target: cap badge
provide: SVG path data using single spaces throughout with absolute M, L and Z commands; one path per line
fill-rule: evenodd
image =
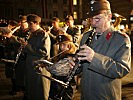
M 94 10 L 92 6 L 91 9 L 92 12 Z
M 90 3 L 90 4 L 94 4 L 96 1 L 95 0 L 91 0 Z

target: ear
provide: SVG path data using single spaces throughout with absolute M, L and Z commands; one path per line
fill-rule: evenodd
M 112 18 L 112 14 L 108 14 L 108 19 L 110 22 Z
M 69 44 L 67 44 L 67 48 L 70 50 L 71 49 L 71 45 Z

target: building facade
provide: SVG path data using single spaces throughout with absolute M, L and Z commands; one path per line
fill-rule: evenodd
M 64 19 L 68 14 L 73 16 L 75 20 L 75 24 L 81 24 L 82 20 L 84 20 L 89 17 L 88 16 L 87 14 L 89 9 L 89 1 L 91 0 L 0 0 L 0 18 L 13 19 L 18 19 L 18 16 L 21 15 L 26 15 L 30 13 L 33 13 L 38 15 L 43 18 L 44 21 L 47 20 L 51 19 L 53 17 L 59 17 L 61 21 L 64 21 Z M 127 23 L 130 23 L 129 17 L 131 14 L 132 9 L 133 11 L 133 0 L 109 0 L 111 3 L 112 12 L 114 13 L 118 13 L 127 18 Z

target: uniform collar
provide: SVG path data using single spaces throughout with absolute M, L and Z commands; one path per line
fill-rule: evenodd
M 102 35 L 106 38 L 108 33 L 113 33 L 111 32 L 115 31 L 114 27 L 112 26 L 104 32 L 103 33 Z

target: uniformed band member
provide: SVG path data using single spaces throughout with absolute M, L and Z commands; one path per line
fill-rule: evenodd
M 26 47 L 25 48 L 25 52 L 27 53 L 26 62 L 26 95 L 28 100 L 48 100 L 49 94 L 50 85 L 50 81 L 47 79 L 39 75 L 35 72 L 35 68 L 34 61 L 41 59 L 49 59 L 50 55 L 50 46 L 51 44 L 50 39 L 47 33 L 44 32 L 40 26 L 41 20 L 41 18 L 37 15 L 33 14 L 29 14 L 27 17 L 27 20 L 30 33 L 31 33 L 29 39 L 28 38 L 28 43 Z M 50 73 L 44 69 L 42 69 L 42 73 L 50 77 Z
M 64 82 L 68 81 L 67 80 L 67 76 L 64 74 L 60 75 L 55 75 L 57 74 L 51 72 L 54 72 L 54 70 L 56 70 L 55 73 L 56 72 L 58 68 L 60 69 L 65 73 L 65 72 L 66 71 L 61 68 L 58 67 L 62 67 L 60 66 L 61 62 L 63 65 L 66 61 L 65 58 L 70 57 L 71 57 L 72 54 L 76 54 L 75 53 L 77 49 L 77 48 L 73 42 L 73 39 L 71 35 L 66 34 L 62 34 L 62 35 L 57 36 L 57 44 L 58 44 L 60 48 L 60 52 L 64 52 L 58 56 L 55 64 L 53 67 L 53 69 L 49 69 L 49 71 L 54 75 L 51 77 L 53 77 Z M 61 97 L 58 97 L 59 96 L 61 91 L 63 90 L 63 86 L 61 84 L 57 84 L 59 83 L 53 81 L 52 83 L 51 81 L 50 96 L 49 98 L 53 100 L 57 100 L 57 97 L 59 98 Z M 62 96 L 62 100 L 71 100 L 73 95 L 73 90 L 71 86 L 72 85 L 71 83 L 68 87 L 61 96 Z M 65 67 L 67 68 L 66 65 Z
M 77 58 L 81 61 L 82 74 L 81 81 L 81 100 L 120 100 L 122 99 L 121 94 L 121 78 L 122 78 L 130 72 L 131 68 L 131 45 L 129 37 L 125 33 L 121 33 L 117 31 L 115 31 L 111 23 L 111 19 L 112 15 L 111 12 L 110 3 L 106 0 L 92 0 L 90 3 L 90 8 L 89 15 L 91 22 L 93 28 L 95 28 L 95 33 L 92 39 L 90 46 L 87 46 L 88 43 L 86 43 L 88 38 L 91 33 L 91 31 L 84 34 L 80 44 L 80 48 L 81 50 L 76 54 L 80 57 Z M 70 61 L 73 66 L 70 67 L 74 67 L 74 62 Z M 100 34 L 99 39 L 97 35 L 97 34 Z
M 54 17 L 52 19 L 52 27 L 54 27 L 50 30 L 49 34 L 51 41 L 51 49 L 50 56 L 53 57 L 57 55 L 59 50 L 59 45 L 56 45 L 57 41 L 56 38 L 59 34 L 60 29 L 59 24 L 60 20 L 58 19 L 60 18 Z M 51 61 L 55 62 L 54 59 Z
M 73 37 L 73 42 L 75 45 L 75 46 L 79 47 L 80 40 L 81 36 L 81 32 L 80 29 L 74 26 L 74 20 L 72 16 L 70 15 L 68 15 L 65 19 L 66 24 L 68 27 L 66 33 L 67 33 Z
M 19 26 L 21 27 L 12 34 L 19 37 L 19 38 L 23 38 L 25 41 L 28 37 L 29 33 L 28 31 L 30 31 L 28 29 L 27 16 L 23 15 L 25 16 L 19 16 Z
M 4 27 L 0 29 L 2 33 L 3 39 L 1 42 L 4 47 L 4 56 L 3 58 L 8 60 L 5 62 L 5 74 L 7 78 L 11 78 L 12 85 L 12 89 L 9 93 L 12 95 L 15 95 L 18 90 L 17 86 L 16 85 L 16 78 L 17 80 L 16 75 L 16 69 L 17 67 L 15 63 L 13 62 L 7 61 L 9 60 L 16 61 L 16 57 L 18 49 L 19 48 L 21 44 L 17 37 L 13 36 L 11 32 L 11 30 L 10 30 L 6 27 Z
M 25 67 L 26 53 L 25 55 L 23 51 L 22 51 L 18 61 L 17 64 L 17 66 L 15 70 L 16 70 L 16 81 L 17 91 L 21 91 L 19 90 L 25 91 Z M 16 30 L 13 34 L 14 35 L 19 38 L 26 42 L 28 38 L 29 34 L 28 25 L 27 20 L 27 16 L 20 16 L 19 19 L 19 24 L 20 28 Z M 19 50 L 21 49 L 16 50 L 19 52 L 17 53 L 21 52 Z M 21 48 L 21 47 L 22 46 L 18 47 Z
M 90 19 L 89 18 L 83 21 L 82 22 L 83 28 L 81 28 L 81 33 L 82 35 L 87 32 L 91 29 Z

